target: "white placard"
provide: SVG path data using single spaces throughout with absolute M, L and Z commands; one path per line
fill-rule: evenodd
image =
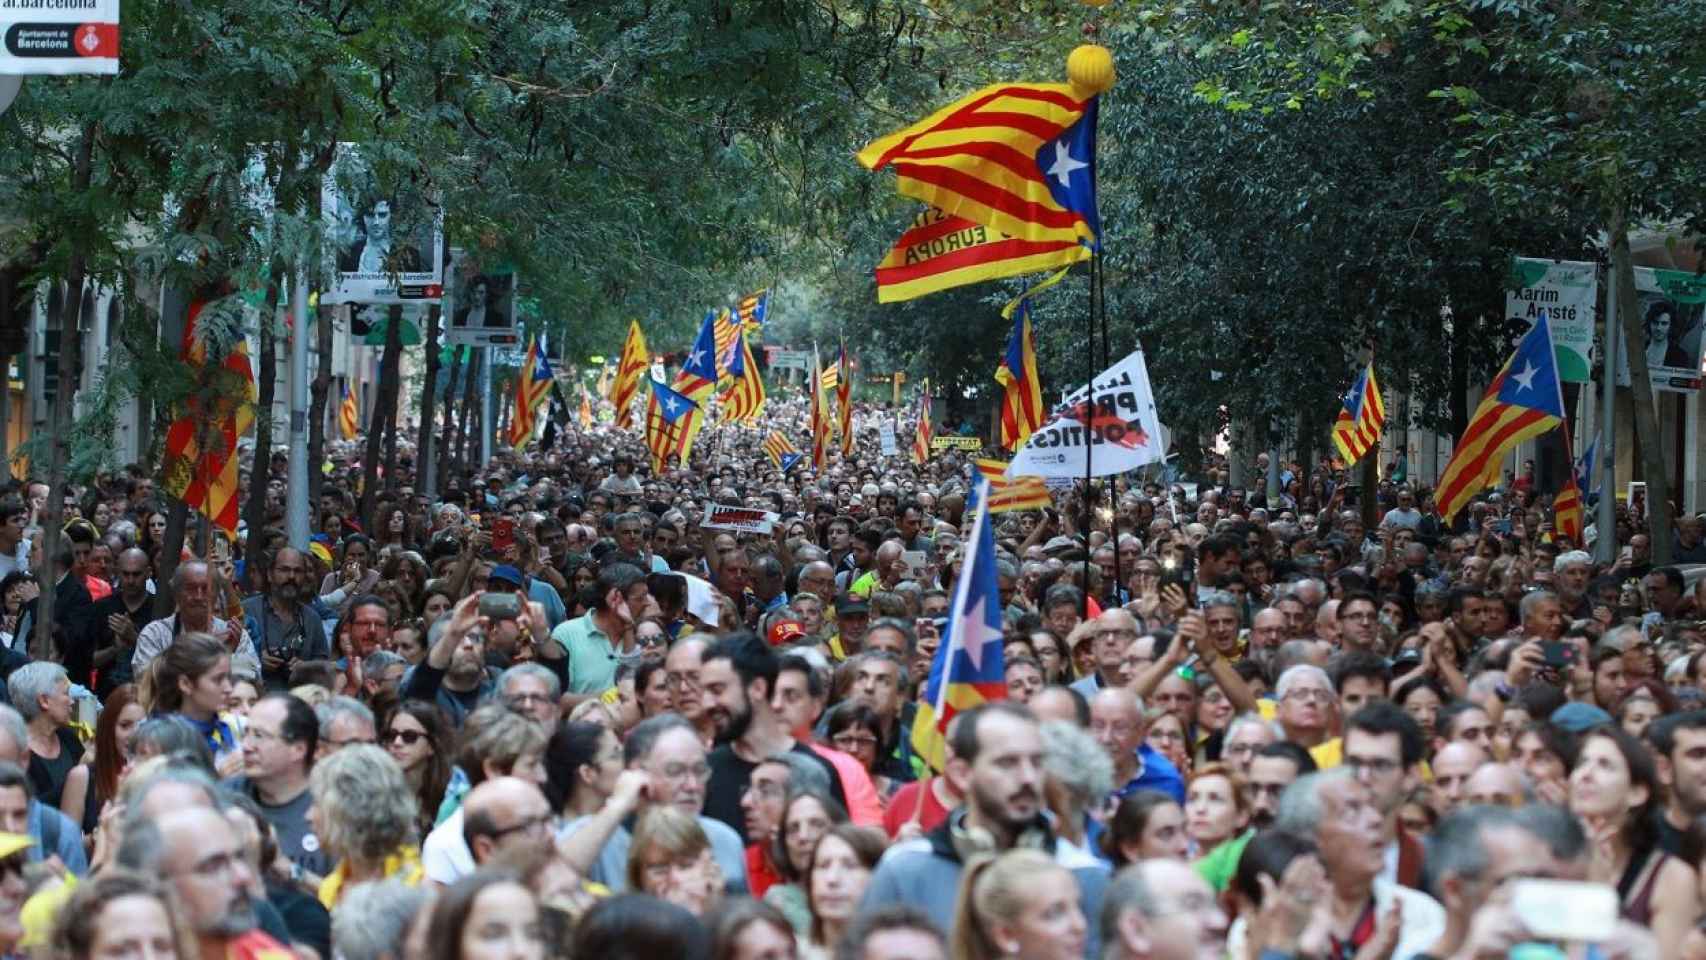
M 765 510 L 732 505 L 707 504 L 701 527 L 709 529 L 748 533 L 768 534 L 772 531 L 774 524 L 780 520 L 779 514 Z
M 119 0 L 0 0 L 0 74 L 21 75 L 117 74 L 119 65 Z

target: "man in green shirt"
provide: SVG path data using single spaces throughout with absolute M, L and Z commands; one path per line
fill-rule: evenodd
M 561 623 L 550 635 L 569 655 L 569 692 L 583 696 L 597 694 L 613 686 L 620 656 L 632 652 L 635 611 L 644 607 L 649 595 L 644 573 L 634 565 L 618 562 L 601 569 L 596 584 L 599 599 L 584 616 Z

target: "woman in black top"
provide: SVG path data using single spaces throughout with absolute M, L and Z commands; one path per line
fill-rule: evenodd
M 12 703 L 26 721 L 30 752 L 28 774 L 36 799 L 46 806 L 58 808 L 69 772 L 83 759 L 83 746 L 78 736 L 69 726 L 73 709 L 69 678 L 63 665 L 46 661 L 36 661 L 17 668 L 7 680 L 7 690 Z

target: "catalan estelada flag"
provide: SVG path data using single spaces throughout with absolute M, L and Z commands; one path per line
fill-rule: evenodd
M 674 391 L 698 404 L 710 396 L 720 378 L 716 332 L 717 315 L 707 312 L 697 336 L 671 386 Z
M 646 376 L 650 363 L 650 358 L 645 339 L 637 321 L 632 321 L 622 349 L 611 397 L 615 412 L 614 424 L 618 427 L 626 427 L 631 423 L 632 409 L 642 378 Z
M 181 414 L 170 424 L 165 441 L 163 489 L 204 515 L 234 539 L 239 516 L 239 487 L 237 442 L 254 424 L 257 391 L 244 337 L 239 328 L 230 340 L 234 345 L 220 357 L 209 347 L 228 338 L 211 336 L 203 316 L 214 304 L 206 300 L 191 303 L 181 343 L 181 356 L 201 381 L 206 375 L 205 365 L 214 361 L 220 369 L 209 379 L 219 393 L 211 402 L 192 396 Z M 222 303 L 238 303 L 237 298 L 227 298 Z
M 1012 312 L 1013 325 L 1002 360 L 993 377 L 1004 389 L 1001 413 L 1001 444 L 1011 450 L 1018 450 L 1035 430 L 1041 426 L 1048 412 L 1044 407 L 1030 316 L 1029 299 L 1021 296 Z
M 768 303 L 769 291 L 765 288 L 743 297 L 737 302 L 736 311 L 740 319 L 742 327 L 750 334 L 760 334 L 768 319 Z
M 646 440 L 651 456 L 654 474 L 660 474 L 673 458 L 686 463 L 686 454 L 682 451 L 691 445 L 688 429 L 694 429 L 694 421 L 703 415 L 696 403 L 658 381 L 647 379 L 651 393 L 647 407 Z
M 514 407 L 506 439 L 514 448 L 521 449 L 532 439 L 538 422 L 537 410 L 549 397 L 555 379 L 546 354 L 534 338 L 530 338 L 526 356 L 517 374 Z
M 766 403 L 766 392 L 762 377 L 743 330 L 737 330 L 733 363 L 728 372 L 732 385 L 723 393 L 725 416 L 731 422 L 755 421 Z
M 845 348 L 844 341 L 840 346 L 836 368 L 840 373 L 836 388 L 838 403 L 840 448 L 844 457 L 850 456 L 854 448 L 851 395 L 852 377 Z
M 946 731 L 954 715 L 983 703 L 1006 698 L 1003 649 L 1003 608 L 998 587 L 994 541 L 987 509 L 978 509 L 960 575 L 956 581 L 950 617 L 930 669 L 924 696 L 919 704 L 911 734 L 912 750 L 938 772 L 946 763 Z M 977 500 L 988 503 L 987 483 L 980 483 Z
M 1498 481 L 1503 459 L 1515 445 L 1560 426 L 1565 416 L 1548 315 L 1542 309 L 1534 325 L 1492 381 L 1455 448 L 1436 488 L 1436 505 L 1447 524 L 1481 490 Z
M 1583 502 L 1580 489 L 1572 473 L 1567 475 L 1562 488 L 1555 497 L 1553 502 L 1554 520 L 1553 526 L 1559 535 L 1569 538 L 1573 545 L 1579 548 L 1583 545 L 1584 517 Z
M 1371 450 L 1377 449 L 1381 438 L 1385 419 L 1383 398 L 1377 383 L 1372 362 L 1360 374 L 1345 397 L 1332 431 L 1332 438 L 1347 466 L 1354 464 Z
M 731 375 L 735 360 L 735 353 L 738 348 L 736 343 L 737 335 L 742 331 L 742 326 L 732 312 L 726 309 L 716 313 L 713 323 L 713 335 L 716 352 L 716 363 L 721 379 L 726 382 Z
M 800 461 L 803 457 L 791 441 L 779 431 L 773 431 L 766 437 L 762 448 L 779 470 L 785 473 Z
M 1035 241 L 1015 239 L 961 217 L 951 216 L 933 207 L 920 214 L 875 269 L 878 301 L 882 303 L 904 301 L 955 287 L 1063 267 L 1090 257 L 1091 249 L 1074 240 Z
M 929 459 L 931 452 L 931 443 L 933 439 L 933 426 L 931 422 L 932 410 L 932 402 L 929 390 L 929 382 L 927 378 L 923 384 L 923 391 L 920 399 L 918 420 L 911 452 L 912 459 L 915 464 L 922 464 Z
M 347 441 L 355 438 L 359 430 L 359 410 L 355 395 L 350 385 L 346 382 L 343 387 L 338 421 L 341 438 Z
M 1008 462 L 990 459 L 975 459 L 974 464 L 982 476 L 988 483 L 988 509 L 990 513 L 998 513 L 1041 509 L 1051 505 L 1052 498 L 1043 478 L 1032 476 L 1007 478 Z
M 893 168 L 900 193 L 1013 238 L 1029 241 L 1081 242 L 1093 248 L 1099 246 L 1100 229 L 1095 185 L 1097 97 L 1082 97 L 1067 84 L 997 84 L 983 88 L 923 120 L 872 142 L 858 154 L 859 161 L 871 171 Z

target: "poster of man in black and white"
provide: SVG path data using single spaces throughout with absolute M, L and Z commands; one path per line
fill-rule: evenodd
M 514 346 L 520 342 L 515 329 L 514 299 L 516 291 L 516 274 L 506 265 L 483 264 L 453 249 L 445 310 L 451 319 L 445 335 L 447 344 L 478 346 Z
M 336 281 L 324 299 L 329 303 L 414 303 L 436 301 L 442 296 L 444 250 L 442 208 L 419 193 L 384 191 L 354 156 L 346 152 L 323 183 L 322 200 L 330 255 L 336 269 Z

